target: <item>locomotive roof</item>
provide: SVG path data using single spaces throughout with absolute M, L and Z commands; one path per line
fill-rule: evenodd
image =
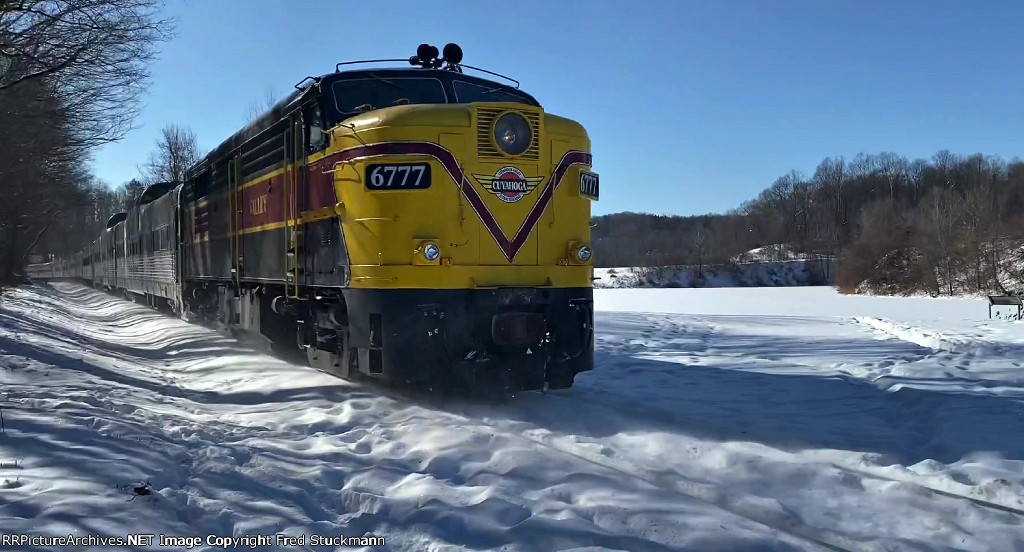
M 499 90 L 507 90 L 527 99 L 529 104 L 539 106 L 539 102 L 531 95 L 515 87 L 477 76 L 444 69 L 408 67 L 392 68 L 363 68 L 334 72 L 315 77 L 308 77 L 296 85 L 296 90 L 278 102 L 274 106 L 217 146 L 188 171 L 192 173 L 221 158 L 246 141 L 256 136 L 276 123 L 304 104 L 304 99 L 311 95 L 328 91 L 335 82 L 363 78 L 425 77 L 439 79 L 448 89 L 453 81 L 467 82 Z

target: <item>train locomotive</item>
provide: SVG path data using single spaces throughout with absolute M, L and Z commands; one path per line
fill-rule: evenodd
M 333 73 L 303 79 L 289 96 L 211 151 L 191 169 L 185 182 L 150 185 L 132 209 L 111 218 L 103 235 L 78 256 L 28 268 L 35 278 L 77 278 L 163 306 L 188 319 L 214 322 L 264 338 L 276 348 L 300 347 L 311 365 L 346 379 L 370 378 L 403 383 L 517 390 L 570 388 L 576 375 L 594 367 L 593 262 L 590 241 L 591 202 L 599 198 L 599 178 L 591 169 L 590 139 L 580 123 L 548 113 L 512 79 L 462 63 L 462 49 L 451 43 L 442 50 L 422 44 L 411 59 L 340 63 Z M 467 74 L 466 69 L 482 72 L 495 79 Z

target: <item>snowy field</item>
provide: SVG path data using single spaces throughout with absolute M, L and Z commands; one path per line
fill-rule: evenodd
M 458 400 L 346 382 L 254 352 L 220 335 L 87 288 L 58 284 L 6 292 L 0 304 L 0 533 L 121 536 L 137 532 L 202 538 L 195 550 L 222 550 L 206 536 L 306 535 L 306 545 L 279 550 L 524 551 L 573 550 L 669 551 L 676 550 L 1024 551 L 1024 324 L 988 319 L 985 303 L 967 300 L 842 297 L 825 288 L 613 289 L 597 290 L 597 367 L 566 392 L 525 394 L 499 402 Z M 311 546 L 311 536 L 385 536 L 383 548 Z M 58 550 L 57 546 L 0 546 L 4 550 Z

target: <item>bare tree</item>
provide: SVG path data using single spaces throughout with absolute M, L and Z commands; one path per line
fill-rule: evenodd
M 940 276 L 940 283 L 944 285 L 949 295 L 953 296 L 957 283 L 962 256 L 959 250 L 962 242 L 963 212 L 962 198 L 953 191 L 945 188 L 938 188 L 933 191 L 930 197 L 925 200 L 920 214 L 919 235 L 923 250 Z
M 62 101 L 60 107 L 70 127 L 69 145 L 86 148 L 121 139 L 131 128 L 131 123 L 138 114 L 139 100 L 148 83 L 150 63 L 155 55 L 154 43 L 170 38 L 171 22 L 157 18 L 161 0 L 9 0 L 0 4 L 0 91 L 13 89 L 33 81 L 44 81 Z
M 838 253 L 843 239 L 848 235 L 847 216 L 847 205 L 843 197 L 843 186 L 847 178 L 846 164 L 842 158 L 827 158 L 818 165 L 813 177 L 813 182 L 819 192 L 821 199 L 819 212 L 821 229 L 819 234 L 822 238 L 824 252 L 827 257 L 834 258 Z
M 84 150 L 66 147 L 69 136 L 67 120 L 59 108 L 59 101 L 44 81 L 26 83 L 18 87 L 0 91 L 0 144 L 0 187 L 4 192 L 4 201 L 0 203 L 0 279 L 8 279 L 17 273 L 31 250 L 56 220 L 71 206 L 82 200 L 77 187 L 86 179 Z
M 158 182 L 180 182 L 184 181 L 188 169 L 201 158 L 195 133 L 189 128 L 171 124 L 164 127 L 156 143 L 157 149 L 151 153 L 147 162 L 140 170 L 144 176 L 145 183 L 152 184 Z
M 84 168 L 91 148 L 122 138 L 130 129 L 149 76 L 148 68 L 154 54 L 154 43 L 169 37 L 170 23 L 156 17 L 161 0 L 0 0 L 0 129 L 0 183 L 5 201 L 0 204 L 0 279 L 15 278 L 31 251 L 45 241 L 46 232 L 56 223 L 67 226 L 55 242 L 68 246 L 85 234 L 76 224 L 96 224 L 92 180 Z
M 247 124 L 254 122 L 262 115 L 274 107 L 277 103 L 278 99 L 273 89 L 267 87 L 264 92 L 264 95 L 261 101 L 255 101 L 249 104 L 247 112 Z
M 894 153 L 886 152 L 878 155 L 878 171 L 888 186 L 889 190 L 889 200 L 894 203 L 897 201 L 900 189 L 910 182 L 910 164 L 906 158 Z
M 698 266 L 698 279 L 699 285 L 703 286 L 704 282 L 704 276 L 703 271 L 707 253 L 707 230 L 705 221 L 701 220 L 694 233 L 694 252 Z

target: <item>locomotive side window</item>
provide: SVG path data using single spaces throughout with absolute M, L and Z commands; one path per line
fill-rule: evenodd
M 318 105 L 314 104 L 305 110 L 304 117 L 306 125 L 307 141 L 309 152 L 315 152 L 321 150 L 325 145 L 325 137 L 323 131 L 323 123 L 320 109 Z
M 443 104 L 448 102 L 442 83 L 439 79 L 418 77 L 410 78 L 387 78 L 372 76 L 370 77 L 337 81 L 333 84 L 332 89 L 337 110 L 346 117 L 368 111 L 397 105 L 414 104 Z
M 209 192 L 209 186 L 211 178 L 211 172 L 207 169 L 194 179 L 193 183 L 194 189 L 194 200 L 197 201 L 207 196 Z

